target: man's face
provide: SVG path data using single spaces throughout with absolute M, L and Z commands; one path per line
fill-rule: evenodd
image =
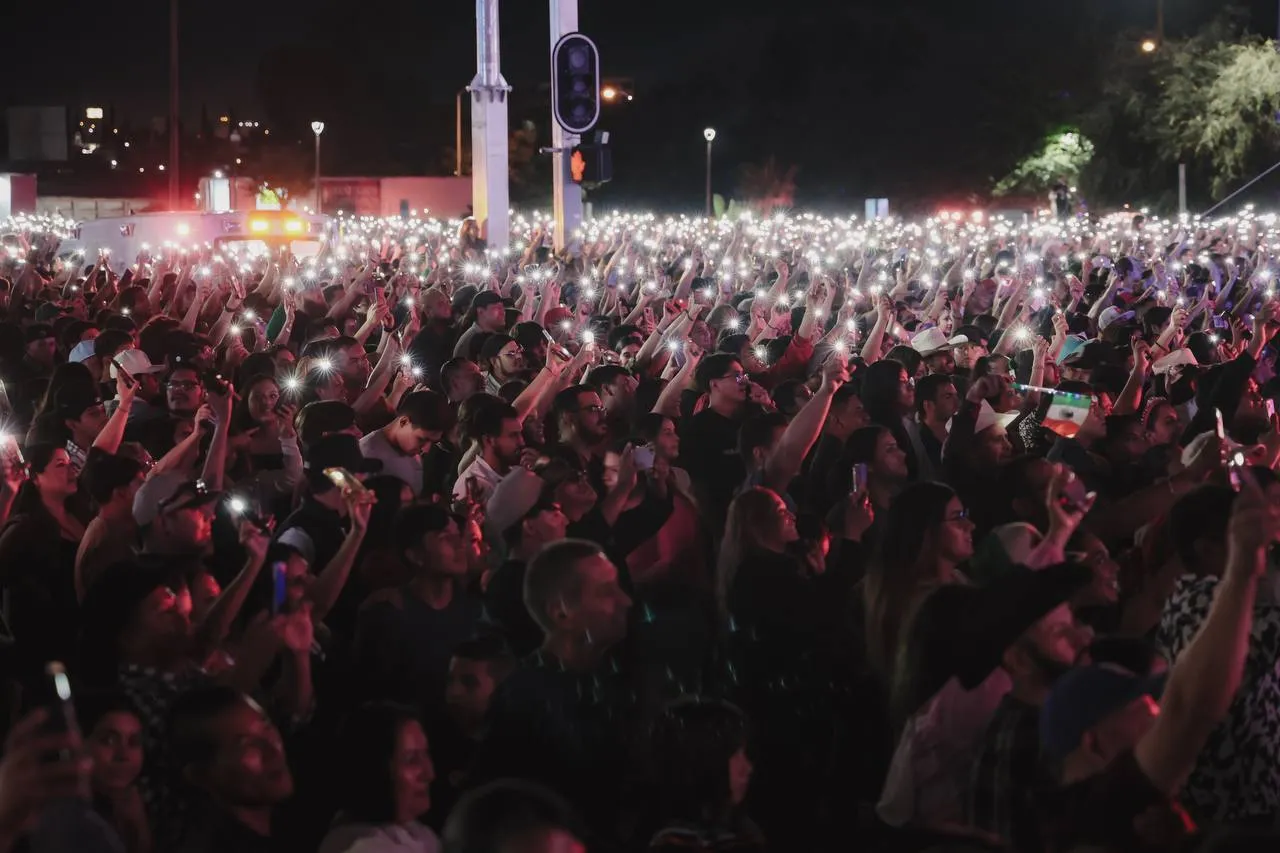
M 86 448 L 93 443 L 105 425 L 108 419 L 104 405 L 100 403 L 96 403 L 83 411 L 80 417 L 70 422 L 73 439 L 80 446 Z
M 978 359 L 987 355 L 986 348 L 978 343 L 968 343 L 958 346 L 954 353 L 954 363 L 960 368 L 967 370 L 971 370 Z
M 605 389 L 611 399 L 611 406 L 624 410 L 628 409 L 634 404 L 635 396 L 639 383 L 635 377 L 628 374 L 619 376 L 614 382 Z
M 281 803 L 293 793 L 293 781 L 285 756 L 279 732 L 257 706 L 246 700 L 212 722 L 210 733 L 215 742 L 215 752 L 209 763 L 193 772 L 198 782 L 219 800 L 232 806 L 251 808 L 263 808 Z
M 207 506 L 190 508 L 179 508 L 162 513 L 155 522 L 167 540 L 183 551 L 203 553 L 210 547 L 212 534 L 212 510 Z
M 616 568 L 609 559 L 602 554 L 597 554 L 578 561 L 576 569 L 580 586 L 580 594 L 576 603 L 566 608 L 569 618 L 567 626 L 569 630 L 588 635 L 603 643 L 615 643 L 625 638 L 628 613 L 632 602 L 620 585 Z
M 505 345 L 498 355 L 492 359 L 491 366 L 495 376 L 501 379 L 510 378 L 523 369 L 525 364 L 523 348 L 514 340 Z
M 205 393 L 196 370 L 181 368 L 172 371 L 166 386 L 166 400 L 170 411 L 183 414 L 192 414 L 204 403 Z
M 408 417 L 400 416 L 397 420 L 397 428 L 392 432 L 391 441 L 398 451 L 407 456 L 415 456 L 426 452 L 437 442 L 441 440 L 443 434 L 438 430 L 430 430 L 413 425 Z
M 952 351 L 948 350 L 928 356 L 925 360 L 928 372 L 932 374 L 938 374 L 951 375 L 955 373 L 956 369 L 956 362 L 955 357 Z
M 488 662 L 453 657 L 450 662 L 446 686 L 445 702 L 449 713 L 464 731 L 474 730 L 482 723 L 487 713 L 496 684 Z
M 603 439 L 607 434 L 604 411 L 600 397 L 595 391 L 579 393 L 577 404 L 577 410 L 570 415 L 572 427 L 577 434 L 588 441 L 597 441 Z
M 1021 641 L 1022 662 L 1036 678 L 1045 684 L 1050 684 L 1073 667 L 1092 639 L 1092 631 L 1086 626 L 1078 626 L 1068 605 L 1064 603 L 1048 613 L 1025 634 Z
M 52 337 L 45 337 L 29 342 L 26 347 L 26 354 L 33 362 L 43 365 L 52 365 L 56 350 L 56 340 Z
M 505 327 L 505 306 L 500 303 L 495 303 L 478 310 L 476 316 L 477 324 L 486 331 L 499 331 Z
M 960 401 L 955 385 L 951 383 L 946 383 L 938 387 L 932 406 L 933 419 L 946 422 L 958 412 Z
M 521 421 L 516 418 L 509 418 L 502 422 L 501 432 L 493 442 L 494 453 L 502 464 L 509 466 L 517 464 L 524 446 L 524 440 Z
M 438 574 L 460 577 L 466 573 L 468 566 L 466 546 L 456 521 L 451 518 L 443 530 L 425 533 L 422 538 L 423 550 L 425 559 L 424 564 Z
M 724 375 L 709 382 L 709 388 L 713 395 L 725 399 L 729 399 L 737 401 L 746 401 L 749 390 L 746 374 L 741 363 L 735 361 L 730 363 Z
M 568 519 L 558 505 L 553 504 L 551 507 L 535 514 L 525 520 L 525 535 L 541 543 L 550 542 L 565 538 L 567 530 Z
M 450 398 L 459 401 L 467 399 L 480 391 L 483 384 L 482 374 L 479 366 L 473 362 L 467 361 L 460 365 L 458 370 L 451 380 Z
M 362 345 L 352 344 L 343 352 L 343 376 L 350 382 L 347 384 L 355 384 L 363 390 L 371 373 L 371 367 L 368 356 Z

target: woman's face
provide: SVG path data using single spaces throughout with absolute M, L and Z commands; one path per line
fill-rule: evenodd
M 669 419 L 664 419 L 661 428 L 652 444 L 656 456 L 670 462 L 675 461 L 679 455 L 680 441 L 673 421 Z
M 740 806 L 744 801 L 748 791 L 753 770 L 753 766 L 744 748 L 740 748 L 729 758 L 729 784 L 731 805 L 735 807 Z
M 973 553 L 972 535 L 975 525 L 968 519 L 968 514 L 958 497 L 952 497 L 948 502 L 943 521 L 937 526 L 938 548 L 939 556 L 953 563 L 958 563 L 971 557 Z
M 143 762 L 142 727 L 137 715 L 127 711 L 114 711 L 104 715 L 95 725 L 86 740 L 86 747 L 93 763 L 91 784 L 94 792 L 108 797 L 128 789 L 138 779 Z
M 1177 413 L 1173 406 L 1162 402 L 1156 406 L 1149 417 L 1147 426 L 1150 443 L 1153 447 L 1173 445 L 1180 433 L 1180 425 Z
M 798 537 L 796 526 L 796 517 L 788 508 L 785 502 L 775 493 L 772 497 L 772 505 L 777 526 L 777 536 L 783 544 L 796 541 Z
M 53 453 L 43 472 L 34 475 L 34 481 L 37 488 L 42 494 L 58 496 L 66 496 L 75 493 L 77 489 L 77 479 L 68 454 L 64 449 L 57 449 Z
M 620 455 L 614 451 L 607 451 L 604 456 L 603 463 L 602 483 L 608 490 L 612 490 L 617 484 L 619 477 L 619 467 L 621 460 Z
M 905 411 L 911 411 L 914 405 L 914 390 L 915 382 L 913 378 L 909 376 L 907 371 L 904 367 L 900 372 L 898 382 L 898 397 L 897 397 L 899 408 Z
M 414 719 L 400 725 L 390 764 L 390 772 L 395 801 L 397 823 L 407 823 L 426 813 L 431 805 L 429 787 L 435 776 L 434 769 L 428 749 L 427 739 L 421 725 Z
M 265 380 L 257 383 L 253 386 L 248 395 L 247 404 L 249 415 L 252 420 L 260 423 L 265 421 L 273 414 L 274 410 L 280 399 L 280 390 L 274 381 Z
M 909 476 L 906 453 L 898 444 L 892 433 L 887 430 L 882 430 L 876 442 L 875 454 L 871 470 L 877 477 L 893 482 L 905 481 Z

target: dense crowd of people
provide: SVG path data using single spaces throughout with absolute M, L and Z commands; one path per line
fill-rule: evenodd
M 0 850 L 564 853 L 568 851 L 1129 850 L 1239 849 L 1265 841 L 1280 812 L 1280 511 L 1275 221 L 1248 211 L 1232 219 L 1159 221 L 1141 215 L 1018 224 L 950 214 L 914 221 L 745 216 L 736 221 L 617 215 L 589 222 L 558 252 L 543 219 L 518 219 L 511 247 L 486 247 L 473 221 L 351 220 L 313 256 L 295 258 L 288 246 L 166 245 L 128 259 L 70 251 L 54 224 L 9 222 L 0 259 L 0 685 Z

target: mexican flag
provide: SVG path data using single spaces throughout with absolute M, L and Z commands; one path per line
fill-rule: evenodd
M 1067 438 L 1072 438 L 1078 433 L 1089 413 L 1092 400 L 1090 396 L 1064 392 L 1054 392 L 1052 402 L 1042 424 L 1055 433 Z

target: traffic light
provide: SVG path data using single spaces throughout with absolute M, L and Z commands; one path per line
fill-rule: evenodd
M 606 143 L 597 142 L 593 144 L 585 144 L 574 147 L 570 160 L 570 170 L 573 181 L 580 184 L 604 184 L 612 179 L 611 150 Z
M 567 133 L 578 134 L 585 133 L 595 126 L 600 114 L 600 86 L 599 53 L 591 39 L 580 33 L 570 33 L 561 38 L 554 47 L 552 55 L 552 106 L 554 119 Z

